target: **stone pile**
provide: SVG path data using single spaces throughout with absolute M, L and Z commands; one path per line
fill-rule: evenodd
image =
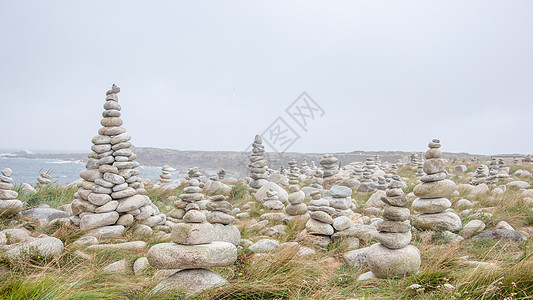
M 306 224 L 306 233 L 317 238 L 315 245 L 322 247 L 327 246 L 331 240 L 331 238 L 334 234 L 338 236 L 343 236 L 342 231 L 346 231 L 354 225 L 348 217 L 353 214 L 352 208 L 354 205 L 351 198 L 352 191 L 349 187 L 333 185 L 329 192 L 331 196 L 322 198 L 319 190 L 311 193 L 312 199 L 308 208 L 310 218 Z
M 240 233 L 238 229 L 232 224 L 236 218 L 230 214 L 233 209 L 233 205 L 227 201 L 228 197 L 223 195 L 215 195 L 210 198 L 211 201 L 207 203 L 206 207 L 209 212 L 207 216 L 207 221 L 212 224 L 215 232 L 215 241 L 228 242 L 238 246 L 240 242 Z
M 419 163 L 419 158 L 417 153 L 413 153 L 410 158 L 410 162 L 411 166 L 418 167 Z
M 376 189 L 379 190 L 386 190 L 388 186 L 388 184 L 385 178 L 386 177 L 379 176 L 377 180 L 379 181 L 375 184 Z
M 223 267 L 233 264 L 237 258 L 237 247 L 232 243 L 216 241 L 216 235 L 214 226 L 207 222 L 207 218 L 196 203 L 200 198 L 198 189 L 199 181 L 193 178 L 189 182 L 188 192 L 185 197 L 179 197 L 184 201 L 188 203 L 185 208 L 186 213 L 183 218 L 184 223 L 180 223 L 174 226 L 171 233 L 171 243 L 161 243 L 154 246 L 148 251 L 147 258 L 150 265 L 156 269 L 176 269 L 180 270 L 155 287 L 152 293 L 169 290 L 184 289 L 187 294 L 191 295 L 206 289 L 225 284 L 227 280 L 206 268 Z M 211 214 L 225 210 L 225 204 L 219 205 L 215 204 L 211 207 L 216 209 Z
M 289 175 L 288 173 L 289 180 L 289 184 L 299 184 L 300 169 L 298 168 L 297 163 L 295 160 L 292 160 L 288 162 L 289 166 Z
M 424 166 L 422 162 L 419 162 L 419 163 L 417 167 L 417 171 L 415 175 L 417 177 L 421 177 L 425 175 L 424 171 L 424 167 L 422 166 Z
M 266 193 L 266 198 L 262 201 L 265 201 L 261 204 L 267 209 L 271 210 L 280 211 L 284 209 L 285 208 L 284 204 L 280 201 L 278 195 L 278 191 L 271 189 L 269 189 Z
M 294 217 L 299 216 L 306 215 L 307 211 L 308 211 L 307 206 L 304 202 L 305 198 L 305 192 L 301 191 L 299 185 L 294 184 L 289 186 L 289 191 L 290 193 L 288 199 L 289 203 L 285 209 L 285 211 L 289 217 L 288 221 L 292 220 Z
M 337 174 L 339 168 L 338 163 L 338 159 L 332 155 L 330 154 L 326 154 L 319 162 L 322 167 L 324 173 L 323 174 L 323 178 L 325 179 L 329 177 L 331 177 Z
M 433 230 L 442 229 L 452 231 L 457 231 L 461 229 L 462 223 L 458 215 L 451 211 L 445 211 L 451 207 L 451 202 L 447 198 L 455 191 L 456 186 L 453 181 L 446 179 L 445 165 L 442 156 L 440 141 L 436 139 L 429 143 L 429 150 L 425 153 L 424 171 L 426 174 L 419 179 L 423 182 L 417 185 L 413 191 L 418 198 L 414 200 L 412 207 L 420 213 L 414 217 L 413 224 L 417 229 L 429 229 Z
M 300 167 L 300 173 L 304 175 L 309 176 L 311 175 L 311 169 L 308 165 L 306 161 L 305 160 L 301 162 Z
M 168 184 L 172 182 L 172 177 L 171 173 L 170 173 L 172 169 L 168 165 L 164 165 L 162 168 L 162 174 L 160 175 L 159 182 L 162 185 Z
M 369 158 L 367 158 L 364 165 L 362 178 L 360 179 L 360 183 L 361 183 L 357 190 L 359 192 L 367 193 L 376 191 L 375 181 L 374 183 L 372 175 L 374 172 L 374 163 L 373 159 Z
M 397 164 L 392 164 L 390 169 L 390 173 L 394 175 L 396 175 L 400 172 L 399 171 Z
M 221 181 L 224 180 L 226 175 L 226 171 L 223 169 L 222 169 L 217 173 L 218 179 L 219 180 Z
M 202 184 L 201 179 L 202 174 L 199 169 L 198 167 L 193 167 L 188 170 L 187 177 L 186 179 L 189 180 L 194 179 L 198 180 L 203 186 L 203 182 Z
M 384 220 L 378 224 L 377 229 L 380 232 L 375 236 L 379 243 L 372 245 L 367 252 L 366 259 L 369 267 L 374 275 L 379 278 L 386 278 L 407 276 L 415 273 L 419 270 L 421 263 L 420 253 L 417 248 L 409 244 L 412 238 L 411 227 L 409 220 L 410 212 L 409 207 L 409 202 L 402 189 L 402 185 L 399 181 L 393 180 L 386 192 L 386 196 L 381 198 L 385 205 L 383 214 Z
M 52 183 L 52 176 L 50 175 L 51 171 L 50 169 L 49 171 L 45 172 L 41 172 L 37 178 L 38 185 L 36 186 L 39 188 L 49 184 Z
M 251 173 L 251 180 L 249 184 L 250 186 L 250 192 L 254 193 L 260 188 L 267 182 L 267 174 L 268 164 L 264 157 L 265 152 L 262 138 L 260 135 L 256 135 L 254 140 L 252 152 L 250 156 L 250 162 L 249 166 Z
M 483 165 L 480 165 L 476 170 L 476 171 L 473 176 L 471 183 L 473 185 L 477 185 L 485 183 L 489 174 L 488 175 L 487 168 L 487 167 Z
M 10 168 L 6 168 L 1 171 L 0 178 L 0 217 L 5 217 L 9 215 L 17 214 L 21 212 L 23 207 L 23 203 L 19 200 L 17 200 L 18 194 L 17 192 L 13 190 L 14 186 L 13 186 L 11 177 L 13 172 Z
M 165 214 L 160 214 L 158 209 L 145 194 L 144 186 L 139 175 L 137 168 L 140 164 L 136 161 L 136 156 L 131 149 L 130 136 L 122 126 L 123 122 L 121 118 L 121 107 L 118 102 L 117 93 L 121 90 L 113 84 L 112 90 L 107 91 L 104 107 L 103 118 L 100 123 L 103 127 L 98 131 L 98 135 L 92 139 L 92 151 L 88 156 L 88 162 L 84 171 L 80 172 L 80 176 L 83 180 L 78 185 L 78 191 L 74 194 L 75 198 L 71 205 L 72 215 L 71 220 L 82 229 L 88 229 L 106 227 L 105 230 L 110 230 L 116 232 L 124 231 L 124 226 L 130 226 L 136 219 L 141 224 L 151 227 L 165 223 L 166 218 Z

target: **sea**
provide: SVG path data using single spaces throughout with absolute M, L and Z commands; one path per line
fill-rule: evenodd
M 12 169 L 13 173 L 12 177 L 14 184 L 27 183 L 34 185 L 37 183 L 37 178 L 41 172 L 49 172 L 52 177 L 52 181 L 62 184 L 69 184 L 79 179 L 80 172 L 84 170 L 86 162 L 82 161 L 69 161 L 54 159 L 37 159 L 21 158 L 9 153 L 0 154 L 0 171 L 7 167 Z M 142 165 L 138 168 L 141 178 L 149 179 L 153 182 L 157 181 L 162 171 L 161 167 L 143 166 Z M 172 170 L 171 173 L 173 179 L 183 178 L 186 174 L 185 171 Z

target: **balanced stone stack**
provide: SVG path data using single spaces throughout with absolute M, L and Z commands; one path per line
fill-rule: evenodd
M 331 154 L 327 154 L 320 160 L 320 164 L 322 167 L 324 172 L 323 177 L 325 179 L 329 177 L 331 177 L 337 174 L 339 169 L 338 164 L 338 159 L 332 155 Z
M 375 236 L 379 243 L 372 245 L 367 252 L 366 259 L 369 267 L 374 275 L 379 278 L 387 278 L 407 276 L 415 273 L 419 270 L 421 263 L 420 253 L 417 248 L 409 244 L 412 238 L 411 227 L 409 220 L 410 212 L 409 207 L 409 202 L 402 189 L 402 185 L 399 181 L 393 180 L 386 192 L 386 196 L 380 198 L 385 204 L 383 215 L 384 219 L 378 224 L 377 229 L 380 232 Z
M 424 171 L 426 174 L 419 179 L 423 182 L 417 185 L 413 191 L 418 198 L 414 200 L 412 207 L 420 213 L 414 217 L 413 224 L 417 229 L 429 229 L 433 230 L 442 229 L 452 231 L 457 231 L 461 229 L 462 223 L 458 215 L 451 211 L 445 211 L 451 207 L 451 202 L 447 198 L 455 191 L 456 186 L 453 181 L 446 179 L 445 163 L 441 157 L 442 155 L 440 141 L 436 139 L 429 143 L 429 150 L 425 153 Z
M 298 168 L 297 163 L 295 160 L 292 160 L 288 162 L 289 166 L 289 176 L 288 174 L 289 180 L 289 184 L 299 184 L 300 169 Z
M 188 170 L 187 177 L 188 180 L 195 179 L 199 181 L 201 184 L 201 178 L 202 174 L 199 169 L 198 167 L 193 167 Z
M 50 174 L 51 170 L 50 170 L 46 172 L 41 172 L 37 179 L 38 184 L 37 187 L 40 188 L 49 184 L 52 182 L 52 177 Z
M 305 198 L 305 193 L 300 190 L 300 185 L 289 185 L 289 191 L 290 193 L 288 199 L 289 203 L 285 209 L 285 211 L 289 216 L 288 220 L 291 220 L 297 216 L 301 216 L 306 214 L 308 210 L 307 206 L 304 202 Z
M 381 190 L 386 190 L 388 186 L 388 184 L 385 178 L 386 177 L 379 176 L 377 180 L 378 180 L 377 184 L 375 184 L 376 189 Z
M 196 193 L 190 193 L 188 197 L 184 197 L 184 201 L 189 202 L 185 208 L 186 212 L 183 218 L 184 223 L 180 223 L 173 227 L 171 234 L 172 243 L 161 243 L 154 246 L 148 251 L 147 258 L 150 265 L 156 269 L 180 269 L 174 275 L 164 280 L 154 288 L 154 293 L 159 291 L 183 289 L 190 295 L 206 289 L 225 284 L 226 280 L 206 268 L 222 267 L 232 265 L 237 260 L 237 247 L 232 243 L 216 241 L 215 231 L 213 225 L 207 222 L 205 214 L 199 210 L 199 206 L 195 203 L 199 197 L 195 196 Z M 198 186 L 198 181 L 192 178 L 189 183 L 191 190 Z
M 219 180 L 221 181 L 224 180 L 226 175 L 226 171 L 223 169 L 222 169 L 217 173 L 218 179 Z
M 159 181 L 161 185 L 163 185 L 171 183 L 172 181 L 171 169 L 170 166 L 166 165 L 165 164 L 162 168 L 162 173 L 160 176 Z
M 413 153 L 411 156 L 410 160 L 411 166 L 418 167 L 419 163 L 418 153 L 417 155 L 417 153 Z
M 471 183 L 473 185 L 477 185 L 485 183 L 487 179 L 488 175 L 486 166 L 482 165 L 480 165 L 476 170 L 476 171 L 473 176 Z
M 300 167 L 300 173 L 304 175 L 309 176 L 311 175 L 311 169 L 308 165 L 306 161 L 305 160 L 301 162 Z
M 17 200 L 18 194 L 17 192 L 13 190 L 14 186 L 13 186 L 11 177 L 13 172 L 10 168 L 6 168 L 1 171 L 0 178 L 0 217 L 4 217 L 10 215 L 15 215 L 21 212 L 23 207 L 23 203 L 19 200 Z
M 233 209 L 233 205 L 227 201 L 228 197 L 223 195 L 215 195 L 210 198 L 211 201 L 207 203 L 206 207 L 209 212 L 207 216 L 207 221 L 212 224 L 215 231 L 215 241 L 219 241 L 228 242 L 238 246 L 240 242 L 240 231 L 232 224 L 236 218 L 230 214 Z
M 421 177 L 425 175 L 424 170 L 424 164 L 421 162 L 419 162 L 417 169 L 417 171 L 415 175 L 417 177 Z
M 308 234 L 318 237 L 319 243 L 316 244 L 323 247 L 331 241 L 331 237 L 335 234 L 339 236 L 344 236 L 340 232 L 348 230 L 353 225 L 348 216 L 353 215 L 352 206 L 354 208 L 351 197 L 352 191 L 349 187 L 333 185 L 329 192 L 331 197 L 321 198 L 320 191 L 315 191 L 311 193 L 312 200 L 308 208 L 310 218 L 306 224 L 306 230 Z
M 390 173 L 394 175 L 396 175 L 400 172 L 399 171 L 397 164 L 392 164 L 390 169 Z
M 356 191 L 366 193 L 373 192 L 376 190 L 375 183 L 372 178 L 373 171 L 372 170 L 370 166 L 371 162 L 368 161 L 368 158 L 367 161 L 364 166 L 363 169 L 363 175 L 361 179 L 360 180 L 361 183 Z
M 140 165 L 136 161 L 136 156 L 131 149 L 130 136 L 122 126 L 123 122 L 121 118 L 121 107 L 118 103 L 117 93 L 121 90 L 113 84 L 112 90 L 107 91 L 101 123 L 102 127 L 98 132 L 99 134 L 92 139 L 92 151 L 88 156 L 89 160 L 84 171 L 80 172 L 80 177 L 84 180 L 78 184 L 78 191 L 74 194 L 75 198 L 71 205 L 72 215 L 71 220 L 83 229 L 96 228 L 113 225 L 117 226 L 110 229 L 124 230 L 124 226 L 129 226 L 137 219 L 141 224 L 153 227 L 166 222 L 165 214 L 160 214 L 158 209 L 145 194 L 144 186 L 136 168 Z
M 266 195 L 267 197 L 262 201 L 265 201 L 261 204 L 267 209 L 271 210 L 280 211 L 284 209 L 285 207 L 283 203 L 279 200 L 278 193 L 276 190 L 270 189 L 266 191 Z
M 260 188 L 267 182 L 267 174 L 266 174 L 268 167 L 267 162 L 264 158 L 264 154 L 265 152 L 262 138 L 260 135 L 256 135 L 254 140 L 252 152 L 250 156 L 250 162 L 249 166 L 251 173 L 251 180 L 249 184 L 250 186 L 250 192 L 254 193 Z

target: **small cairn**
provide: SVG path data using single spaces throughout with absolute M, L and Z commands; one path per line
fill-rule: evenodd
M 375 184 L 376 189 L 379 190 L 383 190 L 383 191 L 387 189 L 388 185 L 387 181 L 386 181 L 385 177 L 379 176 L 377 180 L 378 180 L 377 184 Z
M 328 245 L 332 237 L 340 237 L 345 235 L 341 232 L 350 229 L 353 224 L 348 216 L 354 213 L 351 209 L 353 205 L 351 197 L 352 191 L 349 187 L 335 185 L 330 188 L 330 197 L 322 198 L 319 190 L 311 193 L 312 200 L 308 209 L 310 218 L 306 224 L 306 230 L 307 234 L 316 237 L 317 242 L 315 244 L 320 247 L 324 247 Z
M 51 169 L 46 172 L 41 172 L 37 178 L 37 182 L 38 182 L 37 188 L 41 188 L 51 183 L 52 183 Z
M 289 186 L 289 191 L 290 193 L 288 199 L 289 203 L 285 209 L 285 211 L 289 217 L 288 221 L 292 220 L 294 217 L 299 216 L 305 215 L 308 211 L 307 206 L 304 202 L 305 198 L 305 192 L 301 191 L 299 185 L 294 184 Z
M 166 165 L 165 164 L 162 168 L 162 174 L 160 175 L 159 182 L 161 185 L 165 185 L 171 183 L 172 181 L 171 169 L 170 166 Z
M 327 154 L 320 160 L 320 164 L 322 167 L 324 172 L 323 177 L 325 179 L 333 176 L 337 174 L 339 168 L 338 163 L 338 159 L 332 155 L 331 154 Z
M 289 166 L 289 175 L 288 173 L 289 180 L 289 184 L 299 184 L 300 169 L 298 168 L 297 163 L 295 160 L 292 160 L 288 162 Z
M 372 178 L 373 170 L 372 165 L 373 167 L 373 159 L 369 158 L 367 158 L 365 162 L 365 164 L 363 168 L 363 175 L 361 179 L 360 180 L 361 183 L 357 190 L 359 192 L 365 193 L 374 192 L 376 189 L 375 183 Z
M 505 178 L 509 178 L 510 170 L 510 169 L 506 164 L 506 163 L 503 159 L 499 159 L 498 161 L 498 165 L 500 173 L 500 178 L 507 179 Z
M 270 190 L 266 191 L 266 195 L 267 197 L 262 201 L 265 201 L 261 204 L 267 209 L 276 211 L 280 211 L 284 209 L 285 208 L 284 204 L 280 201 L 278 196 L 278 192 L 272 189 L 268 189 Z
M 250 156 L 250 162 L 249 166 L 251 173 L 251 180 L 249 184 L 251 193 L 255 193 L 260 188 L 267 182 L 267 174 L 268 164 L 264 157 L 265 151 L 262 138 L 260 135 L 256 135 L 254 140 L 252 152 Z
M 106 100 L 104 107 L 103 118 L 100 123 L 103 127 L 98 131 L 98 135 L 92 138 L 92 151 L 88 156 L 88 162 L 84 171 L 80 172 L 80 176 L 83 180 L 78 185 L 78 190 L 74 195 L 74 200 L 71 205 L 72 215 L 71 220 L 82 229 L 103 228 L 117 232 L 124 232 L 124 226 L 129 226 L 137 219 L 141 225 L 152 227 L 165 224 L 166 218 L 151 201 L 149 197 L 145 196 L 146 191 L 139 175 L 137 157 L 131 150 L 130 136 L 122 126 L 123 122 L 121 118 L 121 107 L 118 102 L 118 94 L 121 90 L 114 84 L 111 90 L 106 92 Z
M 433 230 L 442 229 L 454 232 L 460 230 L 462 226 L 462 222 L 458 215 L 453 212 L 445 210 L 451 207 L 451 202 L 447 198 L 455 191 L 456 186 L 453 181 L 446 179 L 445 163 L 441 157 L 442 153 L 440 149 L 441 145 L 439 140 L 435 139 L 429 143 L 429 150 L 425 153 L 424 171 L 426 174 L 419 179 L 423 182 L 417 185 L 413 191 L 418 198 L 414 200 L 412 207 L 420 213 L 414 217 L 413 224 L 416 228 L 424 230 L 429 229 Z
M 424 170 L 424 166 L 423 168 L 424 164 L 421 162 L 419 162 L 415 176 L 420 178 L 421 177 L 425 175 Z
M 237 258 L 237 247 L 232 243 L 216 241 L 214 226 L 207 222 L 207 218 L 196 203 L 200 198 L 198 188 L 199 182 L 195 179 L 190 179 L 187 194 L 180 195 L 183 201 L 188 202 L 185 209 L 186 213 L 183 218 L 184 223 L 180 223 L 173 227 L 171 234 L 172 243 L 161 243 L 154 246 L 148 251 L 147 258 L 150 265 L 156 269 L 181 269 L 170 277 L 162 281 L 159 285 L 155 287 L 152 293 L 169 290 L 184 289 L 187 294 L 191 295 L 204 290 L 225 284 L 226 280 L 214 272 L 206 268 L 223 267 L 233 264 Z M 211 208 L 221 209 L 224 204 L 220 206 L 215 205 Z
M 300 167 L 300 173 L 304 175 L 309 176 L 311 175 L 311 169 L 308 165 L 306 161 L 305 160 L 301 162 Z
M 226 175 L 226 171 L 224 169 L 222 169 L 220 170 L 219 171 L 217 174 L 219 182 L 220 181 L 224 180 Z
M 416 167 L 418 168 L 419 162 L 419 158 L 417 153 L 413 153 L 410 158 L 410 162 L 411 166 Z
M 21 212 L 23 207 L 23 203 L 17 199 L 18 193 L 12 189 L 14 188 L 11 177 L 13 173 L 10 168 L 6 168 L 1 171 L 0 178 L 0 216 L 3 217 L 9 216 L 17 214 Z
M 200 172 L 198 167 L 193 167 L 188 170 L 187 177 L 188 180 L 194 179 L 199 180 L 197 181 L 201 183 L 201 186 L 203 186 L 203 184 L 200 179 L 202 175 L 202 173 Z
M 215 231 L 215 241 L 219 241 L 231 243 L 236 246 L 238 246 L 241 238 L 239 230 L 232 224 L 236 218 L 230 214 L 234 206 L 227 201 L 228 197 L 223 195 L 215 195 L 210 198 L 211 201 L 207 203 L 206 207 L 209 212 L 207 216 L 207 221 L 212 224 Z
M 473 185 L 477 185 L 485 183 L 487 179 L 488 175 L 487 171 L 487 167 L 483 165 L 481 165 L 477 167 L 476 171 L 473 176 L 471 183 Z
M 375 238 L 380 242 L 371 246 L 367 252 L 366 259 L 369 267 L 374 275 L 379 278 L 390 278 L 407 276 L 415 273 L 419 270 L 421 263 L 420 252 L 415 246 L 409 245 L 412 237 L 409 219 L 410 213 L 409 207 L 409 202 L 402 189 L 400 181 L 393 180 L 386 192 L 386 196 L 381 198 L 385 205 L 383 216 L 384 220 L 379 223 L 377 227 L 379 232 Z

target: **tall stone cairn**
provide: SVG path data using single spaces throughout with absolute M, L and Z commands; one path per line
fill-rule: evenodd
M 226 280 L 214 272 L 206 268 L 223 267 L 233 264 L 237 258 L 237 247 L 232 243 L 216 241 L 216 235 L 213 225 L 207 222 L 206 215 L 201 212 L 197 202 L 204 198 L 198 195 L 200 191 L 198 179 L 191 179 L 186 190 L 186 197 L 180 197 L 183 201 L 188 202 L 185 208 L 186 213 L 183 218 L 184 223 L 179 223 L 173 227 L 171 234 L 172 243 L 161 243 L 154 246 L 148 251 L 147 258 L 150 265 L 157 269 L 181 269 L 170 277 L 164 280 L 154 288 L 154 291 L 184 288 L 188 294 L 193 294 L 201 290 L 224 284 Z M 222 206 L 226 204 L 212 206 L 212 212 L 221 212 Z
M 172 181 L 171 169 L 170 166 L 166 165 L 165 164 L 162 168 L 162 174 L 160 174 L 159 183 L 163 185 L 171 183 Z
M 331 177 L 337 174 L 339 169 L 338 163 L 338 159 L 332 155 L 330 154 L 326 154 L 319 162 L 322 167 L 324 172 L 323 177 L 325 179 L 329 177 Z
M 267 182 L 267 176 L 266 172 L 268 168 L 268 164 L 264 157 L 265 152 L 262 138 L 260 135 L 256 135 L 254 140 L 252 152 L 250 156 L 250 162 L 249 166 L 251 173 L 251 180 L 249 184 L 250 186 L 250 192 L 254 193 L 260 188 Z
M 414 200 L 412 207 L 420 213 L 414 217 L 413 224 L 416 228 L 424 230 L 429 229 L 433 230 L 442 229 L 452 231 L 457 231 L 461 229 L 462 225 L 460 217 L 452 211 L 445 211 L 451 207 L 451 202 L 447 198 L 456 190 L 456 185 L 453 181 L 446 179 L 445 162 L 441 159 L 442 153 L 440 149 L 441 145 L 439 140 L 435 139 L 429 143 L 429 149 L 425 154 L 425 160 L 423 168 L 426 174 L 419 179 L 423 182 L 417 185 L 413 191 L 418 198 Z
M 136 156 L 131 149 L 130 136 L 122 126 L 121 111 L 117 94 L 121 90 L 114 84 L 111 90 L 107 91 L 104 107 L 103 118 L 100 123 L 103 127 L 98 131 L 98 135 L 92 139 L 92 151 L 88 156 L 88 162 L 84 171 L 80 172 L 80 176 L 83 180 L 78 186 L 78 191 L 74 194 L 75 198 L 71 206 L 73 218 L 70 219 L 82 229 L 96 228 L 113 225 L 118 226 L 129 226 L 137 219 L 139 223 L 152 227 L 166 222 L 165 214 L 160 214 L 158 209 L 145 194 L 145 190 L 137 169 L 139 164 L 136 160 Z
M 288 174 L 289 180 L 289 184 L 299 184 L 300 180 L 299 179 L 300 174 L 301 176 L 300 170 L 297 164 L 296 160 L 292 159 L 294 160 L 292 160 L 288 162 L 289 166 L 289 176 Z
M 375 238 L 380 242 L 371 246 L 368 251 L 366 257 L 367 263 L 373 274 L 380 278 L 387 278 L 407 276 L 416 273 L 420 267 L 421 263 L 420 252 L 415 246 L 409 245 L 412 237 L 410 221 L 408 220 L 410 215 L 409 202 L 402 189 L 400 181 L 393 180 L 386 192 L 386 196 L 381 198 L 385 205 L 383 216 L 384 220 L 379 223 L 377 227 L 379 232 Z
M 486 166 L 482 165 L 481 165 L 477 167 L 476 171 L 473 176 L 471 183 L 473 185 L 478 185 L 486 182 L 488 175 L 488 169 Z
M 11 177 L 13 173 L 10 168 L 6 168 L 1 171 L 0 178 L 0 218 L 10 215 L 17 214 L 21 212 L 23 207 L 23 203 L 17 199 L 18 193 L 12 189 L 14 188 Z

